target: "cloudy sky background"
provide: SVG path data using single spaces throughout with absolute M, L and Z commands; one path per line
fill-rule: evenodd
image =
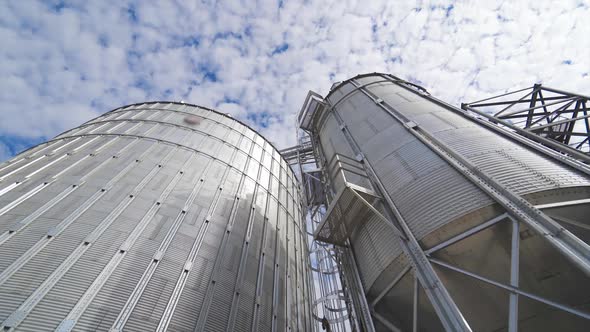
M 295 144 L 295 117 L 309 89 L 326 94 L 332 83 L 365 72 L 389 72 L 425 87 L 434 95 L 454 105 L 540 82 L 546 85 L 590 95 L 590 1 L 517 0 L 507 1 L 346 1 L 173 1 L 45 1 L 17 0 L 0 2 L 0 161 L 100 114 L 125 104 L 153 100 L 181 100 L 227 112 L 251 125 L 281 148 Z

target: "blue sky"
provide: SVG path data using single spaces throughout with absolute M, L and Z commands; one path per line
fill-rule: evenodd
M 363 72 L 389 72 L 423 85 L 434 95 L 453 104 L 488 96 L 511 89 L 529 86 L 536 82 L 587 94 L 590 90 L 590 23 L 590 6 L 585 1 L 416 1 L 258 1 L 57 1 L 7 0 L 0 3 L 0 133 L 0 161 L 102 113 L 125 104 L 151 100 L 180 100 L 218 109 L 246 121 L 279 146 L 285 147 L 295 142 L 295 115 L 309 89 L 325 94 L 333 83 Z

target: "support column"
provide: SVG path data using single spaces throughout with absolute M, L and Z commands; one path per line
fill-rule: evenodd
M 518 289 L 519 283 L 519 225 L 518 221 L 511 219 L 512 221 L 511 255 L 510 285 L 511 286 Z M 518 294 L 511 291 L 509 301 L 509 325 L 508 332 L 518 332 Z

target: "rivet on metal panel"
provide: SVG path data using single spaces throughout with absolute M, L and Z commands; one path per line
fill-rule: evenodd
M 153 259 L 155 261 L 160 261 L 162 259 L 164 252 L 160 250 L 158 251 L 154 254 Z
M 57 234 L 58 230 L 56 227 L 53 227 L 49 229 L 46 235 L 47 235 L 48 238 L 55 236 Z

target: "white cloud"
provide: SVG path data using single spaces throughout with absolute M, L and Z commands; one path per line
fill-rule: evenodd
M 56 3 L 14 0 L 0 4 L 0 38 L 3 44 L 0 55 L 0 136 L 49 137 L 101 113 L 128 103 L 160 99 L 180 100 L 218 109 L 246 121 L 264 115 L 265 123 L 250 123 L 280 147 L 291 145 L 295 139 L 295 115 L 309 89 L 326 94 L 332 83 L 363 72 L 390 72 L 400 77 L 419 81 L 435 96 L 455 104 L 538 82 L 586 94 L 590 89 L 590 49 L 584 42 L 590 33 L 590 27 L 584 20 L 590 16 L 590 6 L 568 1 L 473 2 L 423 1 L 415 3 L 386 1 L 284 1 L 281 9 L 275 1 L 213 3 L 160 1 L 156 2 L 102 1 Z

